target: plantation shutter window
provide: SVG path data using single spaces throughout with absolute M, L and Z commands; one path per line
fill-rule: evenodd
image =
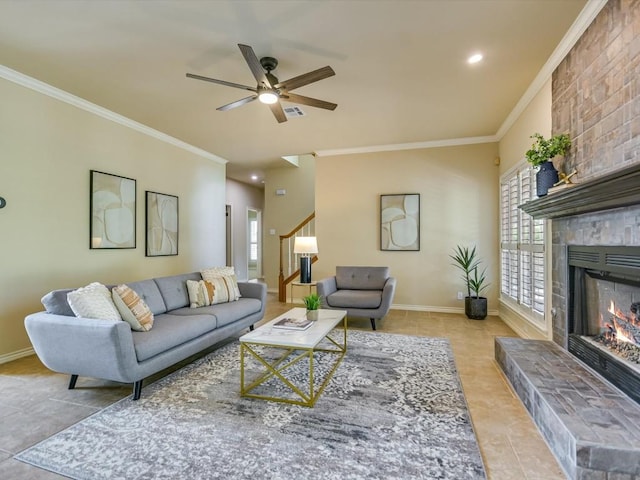
M 500 187 L 501 235 L 501 299 L 515 308 L 527 318 L 539 323 L 544 318 L 545 306 L 545 224 L 543 219 L 534 219 L 517 206 L 536 198 L 535 170 L 527 164 L 509 172 L 501 178 Z

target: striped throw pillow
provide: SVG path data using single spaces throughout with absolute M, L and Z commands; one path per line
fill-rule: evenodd
M 117 286 L 112 289 L 112 297 L 113 301 L 124 321 L 129 323 L 132 330 L 139 331 L 150 331 L 153 325 L 154 317 L 144 300 L 140 298 L 136 292 L 126 285 L 122 284 Z

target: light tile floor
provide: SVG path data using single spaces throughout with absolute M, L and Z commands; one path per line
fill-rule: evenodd
M 468 320 L 464 315 L 392 310 L 384 320 L 378 322 L 378 331 L 421 336 L 445 337 L 450 340 L 466 398 L 487 471 L 489 480 L 561 480 L 566 478 L 519 400 L 513 393 L 494 359 L 494 337 L 517 335 L 497 317 L 488 317 L 485 321 Z M 80 378 L 76 390 L 67 390 L 68 376 L 53 373 L 43 366 L 35 355 L 0 365 L 0 479 L 58 479 L 62 477 L 12 459 L 12 455 L 130 394 L 131 386 L 96 379 Z M 269 319 L 291 308 L 292 304 L 280 304 L 275 295 L 270 294 L 265 318 Z M 350 319 L 349 329 L 371 330 L 369 319 Z M 180 367 L 183 363 L 154 377 L 158 378 Z

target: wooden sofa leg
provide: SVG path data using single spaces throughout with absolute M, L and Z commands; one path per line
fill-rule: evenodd
M 133 388 L 133 400 L 137 400 L 140 399 L 143 380 L 139 380 L 134 383 Z
M 372 329 L 373 330 L 375 331 L 376 329 L 375 320 L 374 318 L 370 318 Z
M 72 374 L 70 377 L 69 386 L 68 384 L 68 389 L 74 389 L 78 378 L 78 375 Z

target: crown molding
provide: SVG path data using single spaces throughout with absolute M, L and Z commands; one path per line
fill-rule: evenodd
M 318 157 L 381 152 L 420 149 L 457 146 L 474 144 L 498 142 L 498 138 L 494 135 L 491 136 L 469 137 L 461 138 L 440 140 L 409 143 L 381 145 L 361 147 L 346 148 L 342 149 L 320 150 L 313 153 Z
M 589 0 L 540 71 L 534 79 L 514 108 L 507 117 L 496 133 L 496 137 L 500 140 L 514 124 L 532 100 L 540 91 L 552 75 L 554 71 L 577 42 L 596 17 L 603 7 L 607 4 L 607 0 Z
M 98 116 L 144 134 L 204 158 L 223 165 L 229 162 L 225 159 L 140 123 L 135 121 L 55 87 L 2 65 L 0 65 L 0 77 L 24 87 L 94 114 Z

